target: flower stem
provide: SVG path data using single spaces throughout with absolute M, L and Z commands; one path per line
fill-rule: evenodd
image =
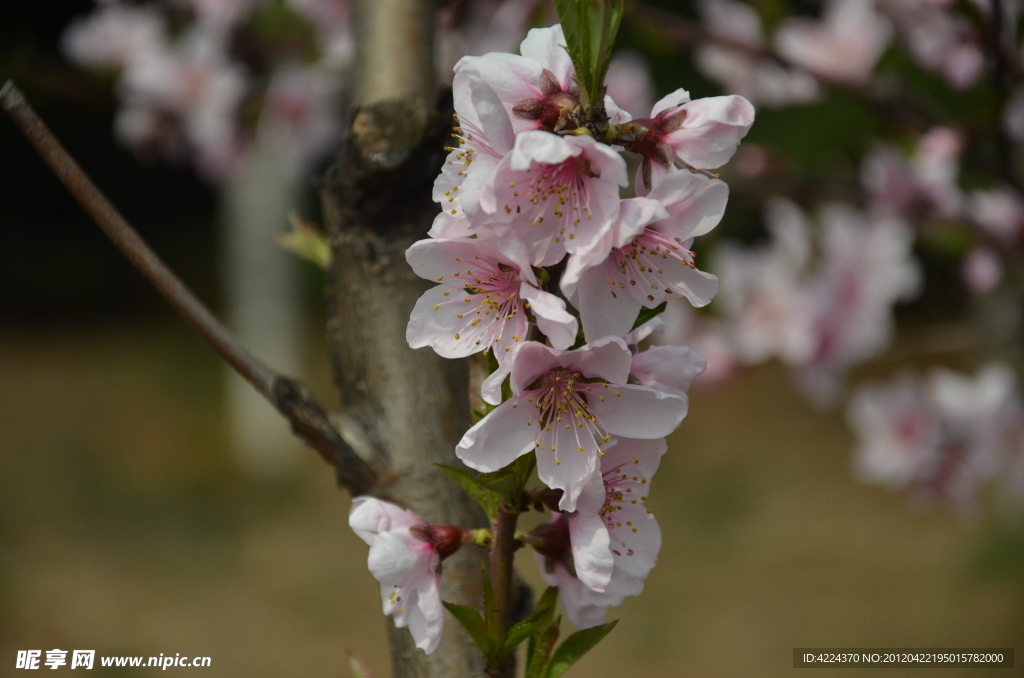
M 513 556 L 519 545 L 516 539 L 516 528 L 518 517 L 518 511 L 509 508 L 503 503 L 498 514 L 492 523 L 492 538 L 490 557 L 491 576 L 498 622 L 497 634 L 503 636 L 508 629 L 511 603 L 511 587 L 513 568 Z M 505 675 L 503 671 L 497 675 Z

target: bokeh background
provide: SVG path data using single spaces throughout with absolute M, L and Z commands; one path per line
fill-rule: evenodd
M 221 362 L 117 254 L 6 120 L 0 120 L 0 504 L 0 675 L 12 675 L 17 649 L 96 649 L 99 655 L 186 654 L 212 656 L 211 676 L 347 676 L 347 652 L 359 656 L 378 677 L 390 674 L 377 586 L 365 568 L 366 547 L 345 525 L 350 500 L 315 456 L 294 442 L 276 442 L 274 463 L 246 459 L 231 423 L 238 415 Z M 815 407 L 782 364 L 771 361 L 692 389 L 690 414 L 672 438 L 650 500 L 664 533 L 664 548 L 643 595 L 610 612 L 621 625 L 574 670 L 585 676 L 789 676 L 793 647 L 1022 647 L 1024 635 L 1024 508 L 1002 492 L 982 488 L 978 511 L 858 482 L 852 460 L 857 439 L 841 410 Z M 119 105 L 116 76 L 87 72 L 68 61 L 60 39 L 70 22 L 96 10 L 87 0 L 0 3 L 0 81 L 13 76 L 53 130 L 118 207 L 188 284 L 221 314 L 232 316 L 224 186 L 186 156 L 173 162 L 125 148 L 112 134 Z M 761 108 L 748 140 L 785 169 L 778 175 L 732 174 L 733 198 L 720 232 L 753 246 L 767 239 L 760 207 L 764 194 L 786 186 L 791 195 L 844 195 L 862 157 L 892 126 L 885 113 L 842 86 L 798 107 Z M 852 382 L 936 365 L 970 372 L 990 356 L 977 348 L 926 342 L 937 322 L 958 320 L 970 330 L 969 296 L 957 286 L 957 258 L 919 249 L 926 282 L 924 294 L 895 308 L 896 338 L 851 373 Z M 270 256 L 292 265 L 293 365 L 324 403 L 336 404 L 327 370 L 321 272 L 273 246 Z M 690 47 L 628 19 L 620 43 L 646 58 L 658 96 L 684 86 L 696 97 L 721 93 L 721 86 L 696 69 Z M 990 118 L 995 95 L 982 84 L 950 98 L 953 118 Z M 316 222 L 312 178 L 326 158 L 309 158 L 288 201 Z M 931 76 L 890 54 L 882 64 L 917 86 L 940 90 Z M 763 16 L 821 13 L 817 2 L 755 2 Z M 694 5 L 650 3 L 699 23 Z M 96 675 L 143 676 L 151 669 L 97 669 Z M 540 586 L 529 554 L 521 553 L 520 572 Z M 996 670 L 934 670 L 930 675 L 988 675 Z M 289 229 L 284 211 L 274 217 L 277 233 Z

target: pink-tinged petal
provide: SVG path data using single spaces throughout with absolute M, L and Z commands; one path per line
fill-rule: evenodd
M 536 431 L 539 438 L 541 433 L 548 433 L 552 443 L 542 448 L 538 446 L 536 451 L 538 476 L 542 482 L 550 488 L 564 490 L 559 505 L 560 510 L 570 512 L 576 510 L 576 503 L 586 481 L 596 470 L 599 446 L 590 429 L 586 427 L 580 428 L 575 425 L 574 417 L 569 417 L 569 422 L 551 422 L 552 431 Z
M 521 133 L 516 138 L 514 147 L 509 155 L 510 169 L 518 171 L 524 171 L 530 169 L 533 163 L 556 165 L 564 162 L 570 158 L 580 156 L 583 152 L 582 145 L 572 142 L 568 138 L 537 130 Z
M 529 303 L 537 322 L 537 326 L 551 342 L 554 348 L 562 350 L 568 349 L 575 341 L 578 329 L 578 322 L 575 317 L 567 312 L 565 303 L 562 299 L 524 283 L 520 286 L 520 298 Z
M 707 305 L 718 291 L 718 277 L 672 260 L 668 260 L 662 268 L 645 267 L 646 271 L 630 271 L 629 283 L 625 288 L 636 302 L 648 308 L 656 307 L 666 300 L 682 296 L 689 300 L 692 305 L 699 307 Z
M 559 363 L 567 369 L 579 371 L 585 378 L 597 378 L 614 383 L 625 383 L 628 378 L 631 353 L 620 336 L 605 336 L 577 350 L 561 354 L 558 358 Z
M 499 405 L 502 401 L 502 385 L 504 381 L 510 374 L 520 348 L 530 342 L 517 342 L 512 344 L 509 351 L 496 351 L 495 355 L 498 360 L 498 368 L 485 379 L 481 386 L 481 394 L 486 403 L 493 405 Z
M 457 272 L 464 272 L 477 258 L 482 256 L 491 259 L 499 258 L 498 252 L 482 238 L 472 239 L 445 239 L 435 238 L 415 242 L 406 252 L 406 258 L 412 269 L 419 277 L 435 282 L 451 277 Z
M 563 91 L 568 91 L 573 82 L 575 72 L 566 47 L 566 43 L 562 28 L 559 24 L 546 28 L 535 28 L 530 30 L 520 46 L 521 55 L 553 73 L 558 81 Z
M 616 104 L 612 97 L 606 94 L 605 97 L 605 106 L 606 112 L 609 117 L 609 122 L 616 125 L 620 125 L 632 120 L 632 115 L 627 111 Z
M 676 108 L 691 101 L 690 96 L 688 92 L 680 88 L 660 99 L 654 106 L 651 112 L 651 117 L 653 118 L 663 111 Z
M 583 273 L 577 288 L 579 308 L 585 337 L 589 342 L 605 336 L 622 336 L 629 332 L 639 313 L 641 306 L 625 289 L 621 288 L 614 281 L 610 284 L 609 272 L 618 273 L 610 262 L 607 266 L 603 264 L 588 269 Z
M 521 279 L 530 284 L 536 286 L 537 282 L 532 266 L 531 256 L 525 244 L 520 238 L 510 231 L 501 234 L 496 244 L 498 250 L 508 263 L 514 266 L 519 273 Z
M 555 564 L 553 573 L 546 570 L 546 558 L 535 553 L 539 568 L 546 583 L 559 588 L 559 598 L 563 606 L 566 617 L 580 630 L 603 624 L 607 609 L 621 604 L 626 597 L 640 595 L 645 584 L 642 580 L 614 568 L 610 582 L 604 592 L 596 592 L 586 587 L 578 578 L 574 577 L 559 564 Z
M 501 102 L 512 129 L 517 133 L 536 129 L 536 122 L 516 116 L 513 112 L 513 108 L 520 100 L 539 98 L 544 96 L 540 86 L 543 68 L 535 62 L 517 55 L 501 53 L 490 53 L 480 57 L 464 57 L 455 67 L 456 71 L 463 71 L 474 74 L 491 88 Z M 456 110 L 461 117 L 461 109 L 456 100 Z
M 676 429 L 686 414 L 687 402 L 679 396 L 668 394 L 641 386 L 629 385 L 601 385 L 600 391 L 594 387 L 594 395 L 604 397 L 591 397 L 589 401 L 591 411 L 605 427 L 610 434 L 642 439 L 660 438 L 668 435 Z
M 503 468 L 533 449 L 538 424 L 536 407 L 532 407 L 525 396 L 519 396 L 506 401 L 466 432 L 456 448 L 456 455 L 470 467 L 481 472 L 492 472 Z
M 652 186 L 656 184 L 666 176 L 672 174 L 683 172 L 689 173 L 689 170 L 681 170 L 674 167 L 666 167 L 657 162 L 650 162 L 645 164 L 650 166 L 650 176 Z M 644 175 L 644 171 L 645 163 L 641 163 L 636 172 L 634 178 L 634 184 L 636 195 L 642 197 L 648 197 L 651 189 L 645 184 Z
M 644 386 L 680 396 L 684 398 L 694 379 L 706 369 L 707 359 L 699 355 L 689 347 L 668 346 L 656 346 L 633 356 L 630 374 Z
M 417 647 L 429 655 L 437 648 L 443 635 L 444 619 L 444 610 L 441 600 L 440 587 L 437 577 L 432 577 L 417 589 L 415 603 L 408 601 L 411 607 L 408 619 L 408 627 Z
M 624 504 L 622 510 L 613 514 L 616 525 L 614 536 L 617 540 L 611 543 L 610 549 L 615 567 L 624 572 L 635 577 L 646 578 L 655 565 L 662 543 L 662 535 L 654 514 L 649 512 L 638 503 L 637 505 Z
M 627 186 L 629 182 L 626 162 L 620 153 L 610 146 L 598 142 L 588 136 L 565 137 L 571 143 L 581 147 L 585 158 L 589 163 L 591 170 L 600 176 L 602 180 L 610 182 L 619 186 Z
M 673 149 L 681 161 L 699 169 L 712 169 L 722 166 L 732 157 L 740 141 L 747 133 L 754 120 L 754 110 L 749 101 L 737 94 L 720 97 L 707 97 L 687 103 L 681 108 L 687 113 L 681 128 L 665 136 L 665 140 Z
M 414 307 L 407 328 L 406 339 L 412 349 L 430 346 L 441 356 L 447 358 L 458 358 L 467 356 L 485 349 L 489 344 L 487 332 L 488 325 L 480 323 L 475 326 L 471 324 L 472 314 L 480 304 L 475 295 L 466 296 L 464 291 L 444 285 L 439 285 L 423 294 Z
M 667 442 L 664 438 L 644 439 L 634 439 L 622 437 L 618 437 L 615 444 L 606 448 L 601 466 L 603 472 L 620 467 L 627 467 L 631 469 L 630 476 L 638 472 L 649 481 L 659 468 L 661 459 L 667 451 Z
M 670 213 L 665 207 L 666 201 L 652 193 L 651 198 L 639 197 L 620 201 L 620 211 L 614 239 L 612 243 L 613 247 L 622 248 L 634 238 L 642 233 L 648 225 L 669 219 Z
M 557 358 L 559 352 L 538 342 L 528 341 L 519 348 L 516 355 L 511 376 L 511 386 L 514 393 L 518 394 L 528 387 L 541 376 L 553 368 L 559 365 Z
M 686 240 L 708 233 L 719 223 L 725 211 L 729 193 L 728 185 L 722 181 L 687 171 L 674 171 L 663 175 L 653 183 L 653 187 L 647 198 L 663 203 L 669 216 L 653 222 L 653 227 L 671 237 Z
M 472 235 L 476 232 L 471 226 L 463 212 L 453 216 L 450 211 L 442 210 L 435 218 L 427 235 L 431 238 L 447 239 L 464 238 Z
M 433 549 L 430 545 L 415 538 L 407 528 L 380 533 L 371 545 L 368 560 L 368 567 L 372 575 L 381 583 L 404 588 L 415 584 L 423 578 L 433 576 L 430 571 L 430 561 L 433 555 Z
M 614 558 L 611 552 L 609 535 L 600 516 L 596 514 L 583 515 L 578 513 L 569 518 L 569 527 L 572 550 L 577 576 L 584 585 L 595 591 L 603 592 L 609 583 L 614 565 Z
M 421 524 L 425 522 L 413 513 L 393 504 L 372 497 L 362 496 L 354 499 L 351 506 L 349 518 L 350 527 L 364 542 L 371 545 L 378 534 L 391 530 L 406 528 L 416 524 Z
M 494 86 L 497 79 L 486 78 L 483 74 L 469 69 L 456 70 L 453 82 L 453 94 L 455 109 L 458 115 L 458 123 L 463 132 L 462 137 L 470 144 L 486 144 L 489 150 L 501 154 L 506 153 L 513 145 L 515 136 L 509 114 Z M 486 61 L 480 57 L 477 62 Z

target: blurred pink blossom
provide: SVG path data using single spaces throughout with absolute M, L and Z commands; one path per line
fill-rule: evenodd
M 956 89 L 961 90 L 969 88 L 976 82 L 984 70 L 985 60 L 977 30 L 968 18 L 954 12 L 955 3 L 950 0 L 878 0 L 879 9 L 885 13 L 893 20 L 906 43 L 913 58 L 923 67 L 941 75 Z M 990 3 L 986 0 L 981 4 L 987 9 Z
M 962 264 L 961 275 L 968 289 L 977 296 L 983 296 L 993 291 L 1003 279 L 1004 273 L 1003 266 L 998 256 L 993 250 L 985 246 L 980 246 L 972 249 L 965 258 Z
M 287 4 L 298 14 L 308 20 L 316 31 L 318 43 L 325 63 L 333 67 L 340 67 L 348 65 L 354 55 L 354 44 L 351 32 L 351 0 L 287 0 Z
M 651 78 L 649 62 L 642 53 L 634 51 L 622 51 L 615 54 L 610 63 L 606 79 L 607 93 L 621 108 L 629 112 L 634 117 L 652 109 L 655 101 L 655 91 Z
M 328 153 L 341 132 L 340 98 L 341 92 L 339 80 L 335 74 L 315 65 L 284 64 L 275 70 L 263 100 L 263 107 L 256 131 L 257 138 L 274 144 L 296 168 L 305 168 Z
M 775 27 L 774 44 L 779 54 L 791 63 L 828 79 L 853 85 L 864 85 L 869 82 L 876 63 L 892 38 L 892 28 L 890 22 L 876 12 L 873 0 L 828 0 L 820 22 L 801 17 L 786 18 Z
M 980 190 L 972 192 L 969 199 L 969 213 L 976 223 L 997 239 L 1011 245 L 1022 240 L 1024 236 L 1024 199 L 1010 187 L 1000 186 L 989 190 Z
M 775 107 L 817 101 L 821 94 L 817 81 L 810 75 L 799 70 L 787 68 L 770 59 L 755 56 L 765 49 L 765 38 L 759 17 L 755 9 L 749 5 L 733 0 L 704 0 L 699 7 L 704 25 L 710 34 L 723 38 L 722 44 L 706 43 L 696 48 L 695 58 L 698 68 L 708 77 L 721 83 L 727 92 L 743 96 L 752 103 Z
M 959 162 L 963 143 L 959 132 L 949 127 L 935 126 L 923 135 L 910 159 L 906 159 L 892 146 L 881 146 L 864 159 L 861 169 L 861 181 L 869 194 L 872 210 L 882 214 L 893 214 L 911 218 L 926 217 L 951 219 L 960 216 L 964 203 L 964 196 L 958 184 Z
M 148 5 L 126 5 L 115 1 L 107 4 L 87 16 L 76 19 L 67 28 L 61 38 L 61 46 L 64 53 L 72 62 L 86 69 L 122 68 L 152 52 L 158 52 L 166 48 L 168 41 L 166 21 L 163 16 L 155 7 Z

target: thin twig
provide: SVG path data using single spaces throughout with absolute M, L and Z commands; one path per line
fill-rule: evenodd
M 355 495 L 364 493 L 374 486 L 376 475 L 374 470 L 349 447 L 330 423 L 324 410 L 300 383 L 277 374 L 245 349 L 150 248 L 75 162 L 27 102 L 10 79 L 0 89 L 0 103 L 46 163 L 120 251 L 190 324 L 194 326 L 229 364 L 289 420 L 295 433 L 318 451 L 324 460 L 336 467 L 339 482 Z

